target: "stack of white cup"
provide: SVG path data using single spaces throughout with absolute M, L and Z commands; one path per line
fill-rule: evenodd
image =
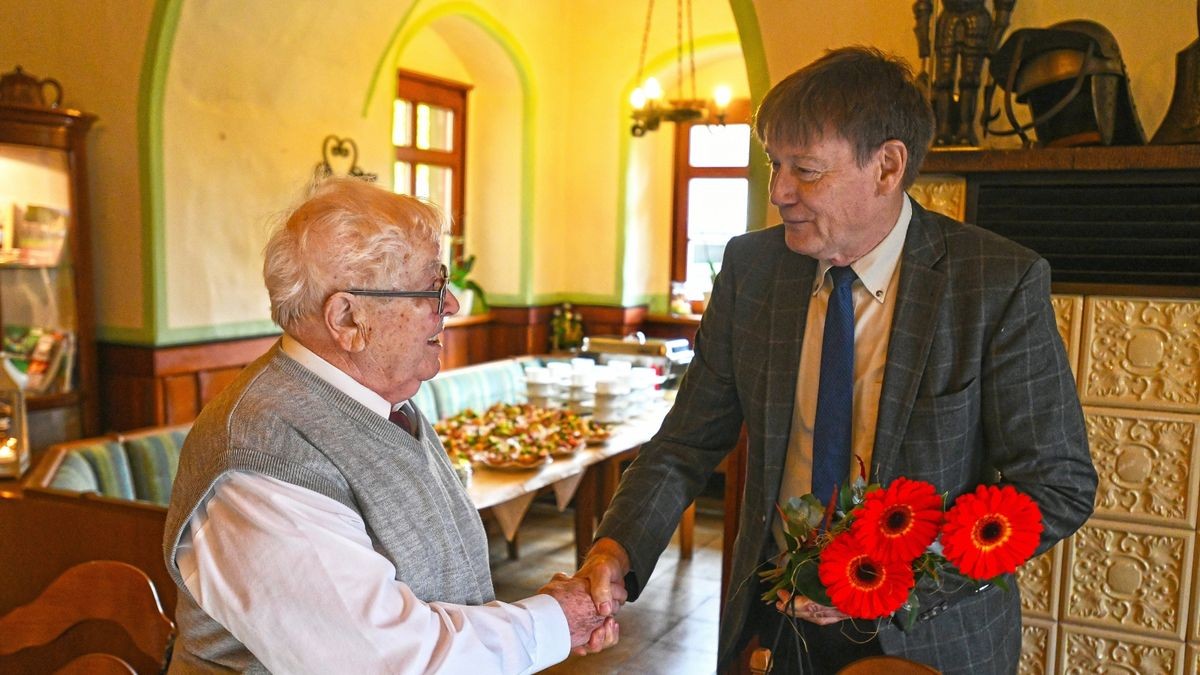
M 645 410 L 652 400 L 655 393 L 655 387 L 658 375 L 654 368 L 648 367 L 632 367 L 629 374 L 630 399 L 629 404 L 634 410 Z
M 527 398 L 530 404 L 545 408 L 557 408 L 560 404 L 560 388 L 550 369 L 542 366 L 529 366 L 525 368 L 526 388 Z
M 597 379 L 595 386 L 594 408 L 593 412 L 595 421 L 602 423 L 620 423 L 626 419 L 628 391 L 629 391 L 627 381 L 613 378 L 610 370 L 603 379 Z

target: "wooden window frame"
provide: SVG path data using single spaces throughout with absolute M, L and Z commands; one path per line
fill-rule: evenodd
M 464 230 L 465 172 L 466 160 L 467 98 L 472 85 L 398 68 L 396 98 L 412 102 L 409 112 L 409 137 L 412 143 L 409 147 L 393 146 L 395 161 L 409 163 L 413 168 L 409 177 L 408 194 L 415 194 L 416 164 L 425 164 L 449 168 L 452 172 L 452 199 L 448 209 L 451 220 L 451 234 L 460 241 Z M 422 103 L 452 109 L 454 116 L 452 139 L 453 147 L 452 151 L 426 150 L 416 148 L 416 132 L 417 106 Z M 461 255 L 461 244 L 456 244 L 454 254 Z
M 690 143 L 690 131 L 693 126 L 718 124 L 717 116 L 710 112 L 707 118 L 675 124 L 675 140 L 671 267 L 671 282 L 685 282 L 687 277 L 688 215 L 688 187 L 690 179 L 699 178 L 749 178 L 749 163 L 755 160 L 751 155 L 745 167 L 693 167 L 689 165 Z M 751 123 L 750 99 L 736 99 L 728 106 L 724 122 L 728 124 Z

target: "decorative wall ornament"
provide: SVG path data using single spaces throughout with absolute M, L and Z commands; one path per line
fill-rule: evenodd
M 1152 523 L 1192 528 L 1196 525 L 1197 474 L 1197 430 L 1200 425 L 1200 416 L 1163 413 L 1133 412 L 1125 410 L 1089 408 L 1086 413 L 1089 443 L 1099 479 L 1096 500 L 1096 516 L 1128 518 Z
M 1082 328 L 1083 297 L 1079 295 L 1065 295 L 1053 294 L 1051 300 L 1059 333 L 1064 342 L 1072 372 L 1076 377 L 1078 373 L 1080 336 Z
M 1073 535 L 1068 556 L 1064 620 L 1120 631 L 1128 634 L 1130 630 L 1157 634 L 1164 638 L 1184 639 L 1187 615 L 1186 606 L 1193 561 L 1194 533 L 1129 523 L 1091 521 Z M 1139 672 L 1172 672 L 1152 670 Z
M 966 194 L 966 180 L 964 176 L 931 174 L 920 175 L 908 190 L 908 194 L 924 208 L 961 221 L 965 219 Z
M 1152 407 L 1200 413 L 1200 301 L 1186 301 L 1106 297 L 1092 297 L 1087 300 L 1084 364 L 1082 370 L 1081 397 L 1085 404 Z
M 1062 666 L 1058 671 L 1066 675 L 1093 675 L 1097 673 L 1135 673 L 1140 674 L 1159 673 L 1163 674 L 1180 672 L 1183 656 L 1183 643 L 1175 643 L 1105 631 L 1087 631 L 1068 626 L 1061 626 L 1063 647 Z
M 1054 632 L 1055 628 L 1053 622 L 1043 622 L 1036 619 L 1031 620 L 1023 619 L 1022 632 L 1022 644 L 1018 672 L 1024 675 L 1044 675 L 1049 672 L 1054 672 L 1049 668 L 1052 661 L 1052 647 L 1054 643 Z
M 316 165 L 315 171 L 317 178 L 324 179 L 339 173 L 335 168 L 335 163 L 339 168 L 346 167 L 339 172 L 344 175 L 360 178 L 369 182 L 376 182 L 377 174 L 364 172 L 357 163 L 358 151 L 356 143 L 349 137 L 341 138 L 331 134 L 325 138 L 322 144 L 322 161 Z
M 1039 616 L 1053 620 L 1057 614 L 1057 600 L 1060 590 L 1060 573 L 1063 544 L 1060 543 L 1047 552 L 1032 559 L 1018 569 L 1017 574 L 1018 584 L 1021 591 L 1022 615 Z

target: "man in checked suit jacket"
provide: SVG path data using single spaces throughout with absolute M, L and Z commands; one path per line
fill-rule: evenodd
M 613 613 L 625 599 L 636 599 L 685 510 L 746 425 L 749 439 L 746 484 L 721 630 L 718 666 L 723 672 L 740 667 L 745 646 L 755 637 L 769 645 L 783 610 L 803 621 L 808 655 L 792 655 L 773 672 L 786 671 L 804 656 L 818 672 L 833 672 L 847 661 L 880 651 L 928 663 L 948 673 L 1015 673 L 1020 649 L 1020 603 L 1015 581 L 963 597 L 925 596 L 920 605 L 927 612 L 908 630 L 895 621 L 871 622 L 864 636 L 849 639 L 851 624 L 841 612 L 798 597 L 770 608 L 759 599 L 764 589 L 756 574 L 778 550 L 772 532 L 777 501 L 809 491 L 812 431 L 830 266 L 852 266 L 858 277 L 853 283 L 856 319 L 853 451 L 868 464 L 871 482 L 887 483 L 900 476 L 930 481 L 951 500 L 985 482 L 1009 483 L 1038 502 L 1045 521 L 1038 554 L 1076 530 L 1091 514 L 1096 483 L 1078 398 L 1050 303 L 1050 267 L 1035 253 L 986 231 L 926 211 L 906 197 L 932 137 L 933 118 L 905 62 L 872 49 L 855 47 L 832 51 L 773 87 L 757 112 L 756 131 L 772 163 L 771 197 L 784 223 L 731 239 L 696 339 L 696 355 L 661 430 L 626 473 L 580 574 L 589 578 L 600 614 Z

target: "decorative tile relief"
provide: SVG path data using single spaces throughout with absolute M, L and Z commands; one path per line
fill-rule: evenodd
M 1080 352 L 1080 337 L 1082 330 L 1083 296 L 1077 295 L 1065 295 L 1053 294 L 1051 300 L 1058 330 L 1066 348 L 1072 373 L 1077 375 Z
M 1195 533 L 1137 524 L 1092 520 L 1073 535 L 1067 550 L 1063 619 L 1127 632 L 1131 629 L 1183 640 L 1186 626 Z
M 1096 516 L 1120 519 L 1133 519 L 1156 524 L 1195 528 L 1197 513 L 1197 462 L 1200 458 L 1197 441 L 1200 416 L 1089 407 L 1084 410 L 1091 452 L 1099 478 L 1096 500 Z
M 1055 625 L 1053 621 L 1023 618 L 1021 631 L 1022 637 L 1021 653 L 1019 663 L 1019 675 L 1045 675 L 1052 672 Z
M 1185 666 L 1184 671 L 1186 675 L 1196 675 L 1200 674 L 1200 646 L 1193 643 L 1188 643 L 1186 647 L 1185 656 Z
M 1200 301 L 1170 300 L 1097 296 L 1086 299 L 1084 349 L 1080 381 L 1081 397 L 1084 403 L 1170 409 L 1188 412 L 1200 412 Z
M 908 190 L 908 194 L 924 208 L 961 221 L 965 219 L 966 181 L 964 176 L 937 174 L 919 175 L 915 182 Z
M 1061 588 L 1061 561 L 1064 544 L 1060 542 L 1047 552 L 1026 563 L 1017 570 L 1018 585 L 1021 591 L 1022 616 L 1037 616 L 1053 620 L 1057 615 L 1057 601 Z
M 1094 675 L 1099 673 L 1129 675 L 1181 675 L 1183 671 L 1184 643 L 1142 637 L 1124 633 L 1082 628 L 1060 623 L 1059 667 L 1054 671 L 1066 675 Z

